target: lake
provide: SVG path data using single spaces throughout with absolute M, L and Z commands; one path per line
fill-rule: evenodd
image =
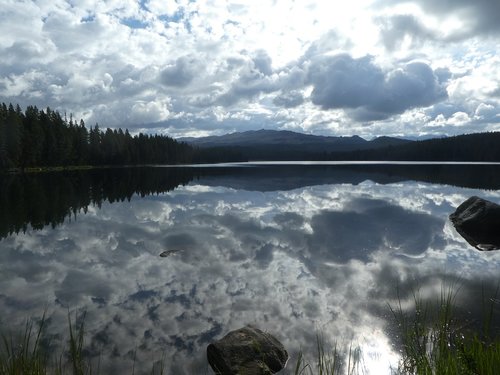
M 368 374 L 385 374 L 397 367 L 399 356 L 398 335 L 389 305 L 412 309 L 413 293 L 434 301 L 446 287 L 457 286 L 457 315 L 470 327 L 482 319 L 482 302 L 491 300 L 498 318 L 500 305 L 493 296 L 500 280 L 500 251 L 481 252 L 472 247 L 457 232 L 447 217 L 461 203 L 473 194 L 500 203 L 500 165 L 454 164 L 355 164 L 264 163 L 215 166 L 169 167 L 159 166 L 0 176 L 0 323 L 3 331 L 22 331 L 27 318 L 47 315 L 45 342 L 56 351 L 60 340 L 67 337 L 68 315 L 85 314 L 87 353 L 100 361 L 101 374 L 150 373 L 153 364 L 163 358 L 167 374 L 210 374 L 205 355 L 206 345 L 232 330 L 250 323 L 275 335 L 293 356 L 287 367 L 291 370 L 300 348 L 313 360 L 317 334 L 321 334 L 326 342 L 359 348 L 362 365 Z

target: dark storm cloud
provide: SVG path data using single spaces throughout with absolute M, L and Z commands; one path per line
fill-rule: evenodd
M 478 0 L 474 1 L 466 0 L 415 0 L 411 1 L 421 6 L 425 11 L 441 17 L 446 17 L 452 15 L 457 16 L 461 21 L 465 23 L 465 29 L 447 39 L 458 40 L 480 34 L 493 34 L 500 30 L 500 22 L 497 21 L 500 19 L 500 1 L 496 0 Z M 379 0 L 379 4 L 386 5 L 392 5 L 411 2 L 407 0 Z
M 324 109 L 347 109 L 350 117 L 359 121 L 368 121 L 385 119 L 413 108 L 430 106 L 447 98 L 447 92 L 432 69 L 426 64 L 422 62 L 411 62 L 389 72 L 385 72 L 373 62 L 372 58 L 368 56 L 356 59 L 345 53 L 333 56 L 324 56 L 314 60 L 309 68 L 309 81 L 313 86 L 311 97 L 312 102 Z
M 162 71 L 161 76 L 161 81 L 164 85 L 169 86 L 177 87 L 181 88 L 186 86 L 191 83 L 191 82 L 199 71 L 199 64 L 195 59 L 184 56 L 177 59 L 174 64 L 167 67 Z

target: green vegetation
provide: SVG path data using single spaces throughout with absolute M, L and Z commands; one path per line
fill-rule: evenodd
M 73 323 L 68 311 L 68 326 L 69 334 L 67 345 L 58 356 L 50 353 L 50 343 L 42 343 L 46 322 L 45 313 L 37 324 L 31 319 L 27 320 L 24 331 L 19 335 L 1 333 L 0 356 L 0 375 L 63 375 L 67 374 L 78 375 L 100 374 L 99 363 L 95 365 L 85 354 L 85 313 L 80 316 L 76 316 Z M 164 374 L 166 361 L 164 355 L 160 360 L 153 363 L 150 374 Z M 130 374 L 135 374 L 135 360 Z
M 453 286 L 442 291 L 439 300 L 434 304 L 424 302 L 418 294 L 414 294 L 415 309 L 407 313 L 402 307 L 400 302 L 396 309 L 391 309 L 398 325 L 402 343 L 402 357 L 397 371 L 401 374 L 483 374 L 497 374 L 500 367 L 500 332 L 492 332 L 491 323 L 497 297 L 492 298 L 490 304 L 483 306 L 484 315 L 481 329 L 475 330 L 456 318 L 455 311 L 455 303 L 459 289 Z M 487 300 L 483 296 L 483 301 Z
M 332 350 L 325 350 L 326 345 L 323 338 L 319 335 L 317 335 L 316 350 L 316 364 L 312 365 L 303 358 L 303 353 L 299 353 L 294 369 L 293 375 L 332 375 L 341 374 L 352 375 L 361 373 L 362 364 L 360 347 L 354 348 L 350 345 L 348 350 L 340 350 L 337 344 L 334 345 Z
M 84 335 L 84 316 L 80 319 L 75 319 L 74 323 L 71 322 L 71 318 L 68 312 L 69 332 L 69 350 L 58 357 L 49 354 L 48 344 L 42 345 L 42 338 L 46 324 L 45 313 L 35 327 L 34 320 L 27 320 L 24 331 L 20 335 L 8 334 L 1 334 L 2 344 L 0 347 L 0 375 L 39 375 L 52 374 L 59 375 L 71 373 L 74 375 L 84 375 L 93 373 L 91 363 L 85 360 L 83 355 Z M 76 320 L 80 320 L 80 324 L 77 324 Z M 67 370 L 71 367 L 71 371 Z
M 65 166 L 147 164 L 177 164 L 191 161 L 195 150 L 186 144 L 180 143 L 169 137 L 165 136 L 139 134 L 132 137 L 127 130 L 117 129 L 100 130 L 98 124 L 88 129 L 82 120 L 78 123 L 70 116 L 69 121 L 57 112 L 50 109 L 40 110 L 35 106 L 28 106 L 23 113 L 19 105 L 15 107 L 11 104 L 0 103 L 0 169 L 20 169 Z

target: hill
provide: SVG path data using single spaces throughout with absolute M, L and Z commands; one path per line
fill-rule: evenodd
M 185 142 L 193 146 L 204 149 L 213 148 L 221 148 L 226 150 L 237 151 L 247 159 L 252 160 L 300 160 L 317 159 L 318 153 L 351 152 L 349 151 L 375 149 L 390 146 L 397 146 L 413 142 L 408 140 L 389 137 L 382 137 L 369 141 L 357 136 L 344 137 L 318 136 L 288 131 L 263 130 L 239 132 L 218 136 L 213 136 L 197 138 L 181 138 L 177 141 Z

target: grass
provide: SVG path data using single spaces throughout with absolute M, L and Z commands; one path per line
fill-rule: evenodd
M 40 321 L 35 324 L 34 319 L 27 319 L 24 330 L 21 334 L 13 335 L 15 334 L 1 334 L 2 344 L 0 347 L 0 375 L 41 375 L 50 374 L 61 375 L 69 373 L 66 369 L 70 366 L 72 375 L 90 375 L 93 373 L 90 361 L 86 361 L 83 356 L 84 338 L 84 329 L 85 313 L 79 320 L 77 315 L 73 324 L 70 315 L 68 311 L 69 337 L 68 343 L 69 349 L 66 354 L 55 357 L 49 353 L 48 347 L 51 345 L 42 345 L 42 338 L 46 324 L 46 314 L 44 313 Z M 80 320 L 79 324 L 76 322 Z
M 402 356 L 397 370 L 397 374 L 416 374 L 421 375 L 446 374 L 471 374 L 492 375 L 497 374 L 500 367 L 500 333 L 491 331 L 491 325 L 496 297 L 492 299 L 489 306 L 483 303 L 484 316 L 481 329 L 475 330 L 457 318 L 455 313 L 457 296 L 460 289 L 453 286 L 442 290 L 437 303 L 425 302 L 417 293 L 413 293 L 415 308 L 409 312 L 405 311 L 401 305 L 401 300 L 396 308 L 391 308 L 394 317 L 401 337 L 401 344 Z M 487 300 L 483 296 L 483 301 Z
M 100 360 L 95 367 L 90 359 L 85 354 L 85 313 L 75 316 L 74 322 L 68 312 L 68 336 L 67 345 L 57 357 L 49 351 L 50 343 L 42 343 L 47 321 L 45 312 L 40 320 L 36 323 L 32 318 L 26 321 L 24 331 L 20 334 L 1 334 L 0 353 L 0 375 L 92 375 L 100 373 Z M 161 359 L 152 363 L 150 373 L 161 375 L 165 374 L 166 359 L 164 354 Z M 134 362 L 129 374 L 135 375 L 135 352 L 134 354 Z
M 352 345 L 343 350 L 339 349 L 338 345 L 334 344 L 332 350 L 327 350 L 325 342 L 321 335 L 317 335 L 316 344 L 316 355 L 315 359 L 316 363 L 312 364 L 305 360 L 302 352 L 299 353 L 294 369 L 293 375 L 332 375 L 343 374 L 352 375 L 360 373 L 361 363 L 361 352 L 359 347 L 353 348 Z
M 304 359 L 303 353 L 299 353 L 293 372 L 294 375 L 326 375 L 347 374 L 349 375 L 358 373 L 359 360 L 356 360 L 354 354 L 359 348 L 354 350 L 349 346 L 349 352 L 344 356 L 339 350 L 336 344 L 331 351 L 325 351 L 325 347 L 323 341 L 318 337 L 316 352 L 316 364 L 312 365 Z M 344 357 L 347 357 L 347 363 L 345 363 Z
M 40 345 L 41 335 L 45 321 L 45 313 L 37 331 L 34 330 L 34 322 L 31 320 L 27 321 L 25 327 L 23 334 L 19 337 L 8 336 L 2 335 L 2 349 L 0 352 L 0 375 L 35 374 L 47 374 L 47 357 L 42 351 Z

